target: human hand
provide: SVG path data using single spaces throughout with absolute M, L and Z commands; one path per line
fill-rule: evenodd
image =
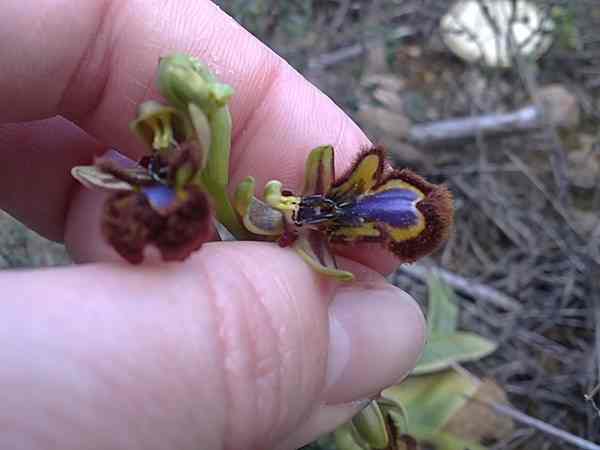
M 79 188 L 69 175 L 70 167 L 91 162 L 92 157 L 114 146 L 135 159 L 143 150 L 126 127 L 140 101 L 158 96 L 153 83 L 158 56 L 182 50 L 207 62 L 223 82 L 233 85 L 236 93 L 229 107 L 233 115 L 232 186 L 252 174 L 260 185 L 274 177 L 293 187 L 301 184 L 306 154 L 314 147 L 328 142 L 335 147 L 337 168 L 342 171 L 368 141 L 358 128 L 326 97 L 211 3 L 201 0 L 161 1 L 55 1 L 20 2 L 9 0 L 0 5 L 2 60 L 0 67 L 0 147 L 3 154 L 0 179 L 0 206 L 49 238 L 64 239 L 75 261 L 91 263 L 67 268 L 0 273 L 3 300 L 0 305 L 2 350 L 0 428 L 0 448 L 54 449 L 233 449 L 262 448 L 294 449 L 352 417 L 380 389 L 401 379 L 414 365 L 424 342 L 424 323 L 417 305 L 405 294 L 386 283 L 382 275 L 393 268 L 394 258 L 375 247 L 360 246 L 350 256 L 375 270 L 346 261 L 360 281 L 343 287 L 314 273 L 293 251 L 262 242 L 208 243 L 185 262 L 135 267 L 118 262 L 118 256 L 104 243 L 98 227 L 102 194 Z

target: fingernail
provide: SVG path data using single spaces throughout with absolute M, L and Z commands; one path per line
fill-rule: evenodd
M 329 312 L 329 347 L 325 399 L 328 404 L 337 404 L 366 398 L 399 381 L 411 371 L 421 354 L 425 338 L 425 322 L 419 307 L 410 296 L 393 286 L 370 282 L 341 288 L 336 293 Z

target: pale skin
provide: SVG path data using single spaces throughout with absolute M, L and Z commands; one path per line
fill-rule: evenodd
M 130 266 L 121 262 L 99 235 L 98 217 L 103 195 L 79 188 L 68 174 L 71 166 L 88 163 L 94 155 L 114 147 L 134 158 L 143 150 L 126 127 L 140 101 L 159 98 L 153 83 L 158 57 L 172 51 L 187 52 L 206 61 L 222 81 L 231 84 L 236 92 L 231 105 L 234 128 L 231 177 L 234 184 L 251 174 L 260 186 L 273 177 L 292 187 L 301 185 L 305 156 L 316 145 L 334 144 L 337 170 L 342 171 L 369 141 L 354 123 L 318 90 L 211 3 L 203 0 L 153 1 L 4 0 L 0 5 L 0 152 L 0 206 L 48 238 L 65 241 L 75 260 L 83 264 L 67 268 L 1 273 L 0 332 L 0 449 L 101 449 L 105 450 L 294 449 L 352 417 L 375 392 L 403 378 L 414 366 L 424 343 L 424 323 L 420 310 L 409 296 L 385 282 L 384 277 L 398 262 L 378 247 L 356 247 L 346 254 L 366 266 L 345 260 L 345 265 L 358 274 L 358 283 L 344 286 L 322 279 L 291 250 L 264 243 L 209 243 L 183 264 Z

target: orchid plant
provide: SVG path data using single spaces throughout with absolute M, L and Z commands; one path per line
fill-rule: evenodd
M 130 128 L 146 146 L 148 153 L 135 163 L 117 153 L 110 153 L 95 160 L 93 165 L 73 167 L 72 175 L 86 187 L 111 192 L 104 205 L 100 226 L 106 240 L 124 259 L 133 264 L 142 263 L 147 246 L 156 247 L 165 261 L 182 261 L 212 238 L 215 220 L 238 240 L 270 240 L 284 247 L 292 246 L 315 271 L 342 281 L 353 280 L 353 274 L 338 267 L 334 249 L 362 242 L 377 242 L 397 256 L 400 262 L 412 262 L 436 249 L 447 238 L 452 221 L 452 198 L 446 187 L 430 183 L 409 170 L 395 170 L 389 167 L 382 148 L 364 149 L 350 168 L 338 179 L 334 173 L 334 149 L 326 144 L 311 151 L 306 162 L 304 186 L 298 194 L 283 188 L 281 181 L 272 180 L 265 185 L 263 199 L 255 197 L 255 180 L 250 176 L 239 184 L 231 201 L 228 194 L 231 135 L 231 119 L 227 104 L 233 93 L 232 88 L 219 82 L 203 63 L 187 55 L 175 54 L 159 59 L 158 87 L 166 102 L 148 101 L 141 104 Z M 362 430 L 363 442 L 371 448 L 415 448 L 414 440 L 398 431 L 402 414 L 401 405 L 381 399 L 375 401 L 354 420 L 355 430 Z M 336 436 L 344 442 L 356 435 L 353 429 L 341 428 Z
M 77 166 L 72 169 L 73 176 L 87 187 L 112 191 L 104 206 L 101 226 L 105 238 L 124 259 L 135 265 L 143 261 L 145 248 L 150 245 L 157 248 L 165 261 L 183 260 L 212 237 L 213 217 L 237 239 L 270 240 L 282 246 L 292 246 L 316 271 L 343 281 L 353 280 L 353 274 L 338 268 L 333 248 L 363 242 L 378 242 L 397 256 L 401 262 L 412 262 L 436 249 L 447 237 L 452 220 L 452 197 L 445 186 L 431 184 L 409 170 L 394 170 L 388 167 L 383 150 L 375 148 L 364 150 L 343 176 L 336 178 L 334 170 L 334 149 L 330 146 L 318 147 L 310 152 L 306 163 L 304 187 L 298 195 L 284 188 L 281 182 L 273 180 L 265 184 L 263 200 L 255 197 L 255 180 L 250 176 L 240 183 L 231 202 L 228 193 L 231 120 L 227 104 L 233 93 L 232 88 L 219 82 L 203 63 L 186 55 L 176 54 L 161 58 L 158 71 L 158 87 L 166 102 L 148 101 L 141 104 L 131 128 L 147 147 L 148 153 L 136 163 L 115 155 L 98 158 L 91 166 Z

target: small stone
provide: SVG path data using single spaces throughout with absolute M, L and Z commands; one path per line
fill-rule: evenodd
M 380 137 L 381 141 L 385 142 L 387 136 L 394 138 L 402 138 L 406 137 L 411 124 L 409 119 L 403 114 L 391 111 L 385 108 L 373 106 L 363 106 L 358 113 L 359 119 L 371 129 L 377 128 L 383 134 Z
M 403 107 L 402 104 L 402 100 L 400 96 L 397 92 L 381 88 L 377 88 L 373 93 L 373 98 L 386 107 L 396 112 L 402 112 Z
M 361 82 L 362 86 L 370 93 L 370 102 L 372 98 L 378 103 L 395 112 L 402 112 L 402 102 L 401 93 L 405 87 L 405 82 L 401 77 L 388 73 L 373 73 L 363 78 Z
M 568 158 L 568 169 L 570 181 L 573 185 L 582 189 L 594 189 L 598 183 L 600 178 L 599 175 L 600 164 L 598 159 L 598 154 L 592 151 L 584 150 L 578 150 L 569 153 Z
M 576 97 L 561 84 L 552 84 L 540 88 L 538 92 L 538 96 L 543 105 L 547 119 L 553 125 L 564 128 L 573 128 L 578 125 L 580 116 L 579 105 Z
M 600 231 L 600 217 L 597 212 L 583 210 L 575 208 L 569 213 L 573 215 L 573 222 L 575 226 L 581 234 L 586 235 L 592 233 L 596 230 Z
M 413 166 L 421 164 L 431 164 L 429 156 L 426 152 L 399 140 L 396 140 L 389 143 L 388 152 L 392 158 L 403 166 L 408 165 Z
M 364 78 L 361 82 L 363 86 L 368 87 L 375 87 L 384 89 L 388 91 L 397 92 L 401 91 L 405 88 L 406 82 L 399 76 L 388 73 L 387 74 L 383 73 L 379 74 L 373 73 Z

